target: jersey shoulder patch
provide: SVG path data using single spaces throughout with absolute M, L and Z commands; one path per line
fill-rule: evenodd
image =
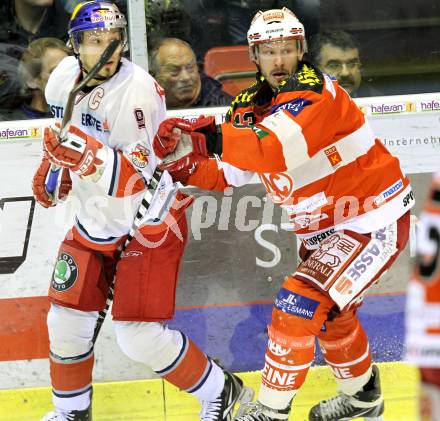
M 278 93 L 288 92 L 293 91 L 300 91 L 309 90 L 313 91 L 317 93 L 321 93 L 323 89 L 324 85 L 324 77 L 322 73 L 315 67 L 311 64 L 306 62 L 300 62 L 298 70 L 290 77 L 281 83 L 278 89 Z

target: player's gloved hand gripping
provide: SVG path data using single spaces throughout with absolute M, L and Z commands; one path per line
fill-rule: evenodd
M 214 142 L 210 142 L 210 137 L 217 137 L 217 128 L 214 117 L 208 117 L 200 116 L 193 124 L 189 123 L 183 119 L 175 118 L 167 119 L 162 122 L 153 141 L 153 147 L 155 154 L 163 161 L 158 167 L 169 172 L 175 181 L 180 181 L 184 183 L 191 174 L 196 170 L 198 163 L 202 160 L 208 159 L 208 153 L 215 153 L 215 147 L 211 147 Z
M 48 194 L 45 187 L 46 181 L 51 165 L 46 152 L 44 152 L 42 160 L 32 180 L 32 186 L 34 197 L 43 207 L 47 208 L 56 205 L 57 199 L 62 200 L 66 198 L 72 187 L 72 181 L 70 180 L 69 169 L 63 168 L 61 175 L 61 179 L 58 190 L 58 195 L 55 199 Z
M 54 164 L 69 169 L 82 177 L 93 176 L 91 181 L 97 181 L 104 170 L 107 158 L 107 152 L 108 148 L 95 138 L 84 133 L 77 127 L 70 125 L 64 138 L 60 140 L 60 133 L 58 128 L 46 128 L 44 134 L 44 145 L 49 161 Z

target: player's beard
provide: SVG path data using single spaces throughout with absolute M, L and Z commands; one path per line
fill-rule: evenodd
M 114 61 L 112 60 L 110 64 L 107 64 L 101 69 L 96 77 L 92 79 L 91 83 L 88 84 L 88 86 L 95 86 L 100 84 L 111 78 L 116 72 L 119 66 L 120 61 L 120 57 L 118 61 Z M 84 64 L 82 67 L 83 72 L 88 73 L 89 69 L 85 68 Z

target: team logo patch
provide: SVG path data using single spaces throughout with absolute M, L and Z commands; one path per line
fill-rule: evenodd
M 51 285 L 55 290 L 61 292 L 69 290 L 73 286 L 76 281 L 78 277 L 78 268 L 76 263 L 73 257 L 66 253 L 61 253 L 58 257 L 53 274 L 52 278 Z
M 289 102 L 277 105 L 273 107 L 271 113 L 273 114 L 280 110 L 285 110 L 287 111 L 294 116 L 297 116 L 304 108 L 304 107 L 312 104 L 313 103 L 309 100 L 301 98 L 298 98 L 294 100 Z
M 100 9 L 95 11 L 91 14 L 90 20 L 91 18 L 91 23 L 111 22 L 115 20 L 114 12 L 110 10 Z
M 332 167 L 335 167 L 342 162 L 342 159 L 340 155 L 335 146 L 332 146 L 332 147 L 325 149 L 324 152 Z
M 263 19 L 265 22 L 270 21 L 277 20 L 275 21 L 284 19 L 284 14 L 282 11 L 272 12 L 264 13 L 263 15 Z
M 275 300 L 275 307 L 279 310 L 292 315 L 311 320 L 312 319 L 319 304 L 319 302 L 315 300 L 309 298 L 296 293 L 294 293 L 284 288 L 281 288 Z
M 139 168 L 144 168 L 148 165 L 148 160 L 149 152 L 146 147 L 140 144 L 137 144 L 134 149 L 131 153 L 131 158 L 134 165 Z
M 292 193 L 294 189 L 294 183 L 292 178 L 289 174 L 285 173 L 263 173 L 259 175 L 260 179 L 265 187 L 267 191 L 269 196 L 274 203 L 282 203 L 286 201 L 290 198 Z
M 134 109 L 134 114 L 138 128 L 141 129 L 146 127 L 145 122 L 145 118 L 142 109 L 138 108 Z
M 299 72 L 298 71 L 297 77 L 298 81 L 302 84 L 313 86 L 314 86 L 323 82 L 321 80 L 313 68 L 308 66 L 305 63 Z

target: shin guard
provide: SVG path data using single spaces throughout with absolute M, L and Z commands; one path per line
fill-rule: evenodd
M 332 371 L 338 384 L 340 390 L 348 395 L 352 395 L 360 390 L 370 377 L 371 371 L 371 355 L 369 347 L 368 339 L 364 330 L 353 312 L 338 317 L 327 325 L 327 331 L 319 335 L 319 342 L 325 361 Z

